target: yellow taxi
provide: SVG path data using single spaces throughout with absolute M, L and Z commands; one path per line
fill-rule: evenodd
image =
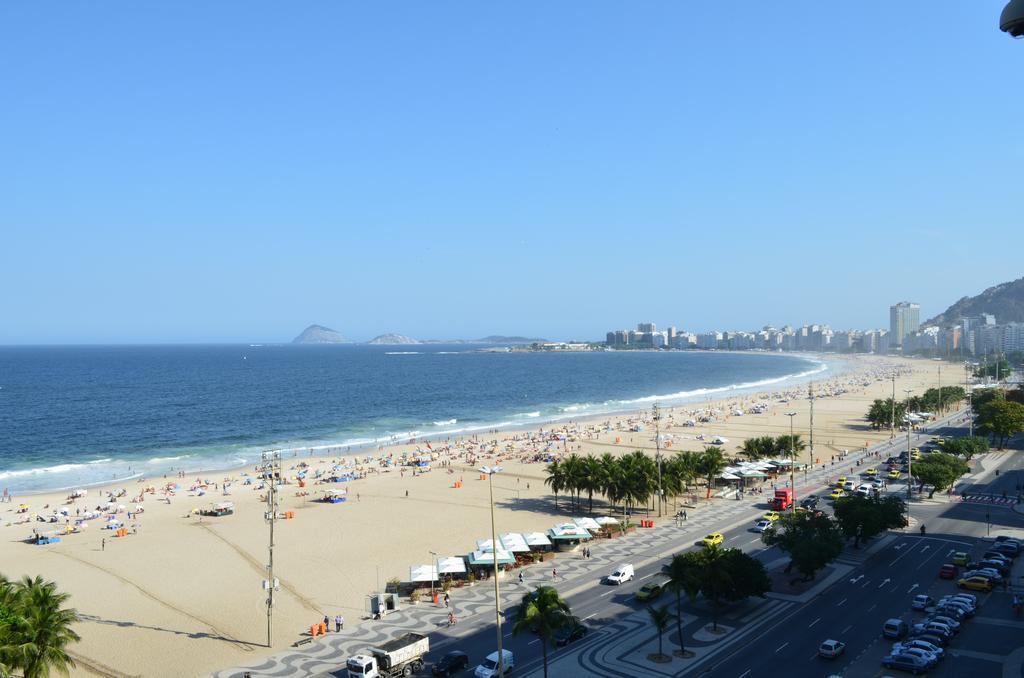
M 990 580 L 984 577 L 978 576 L 973 576 L 968 578 L 958 580 L 958 588 L 981 591 L 991 591 L 993 586 Z
M 920 460 L 921 458 L 921 454 L 919 448 L 911 448 L 910 453 L 910 458 L 915 461 Z
M 835 481 L 834 486 L 837 487 L 842 487 L 845 483 L 847 479 L 846 476 L 841 476 Z
M 780 517 L 780 513 L 777 511 L 768 511 L 763 517 L 763 519 L 774 523 L 774 522 L 778 521 Z
M 722 544 L 724 540 L 724 535 L 717 532 L 713 532 L 704 537 L 702 541 L 704 546 L 713 546 Z
M 830 493 L 829 497 L 834 500 L 843 497 L 845 494 L 844 490 L 840 488 L 836 488 Z
M 898 480 L 901 476 L 900 471 L 895 469 L 890 471 L 887 475 L 888 478 L 892 480 Z
M 876 476 L 878 472 L 877 469 L 872 467 L 867 469 L 863 472 L 863 475 L 872 477 Z

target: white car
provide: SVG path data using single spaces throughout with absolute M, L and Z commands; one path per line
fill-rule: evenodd
M 496 651 L 488 655 L 480 665 L 476 667 L 474 674 L 475 678 L 494 678 L 499 675 L 498 664 L 498 652 Z M 508 674 L 514 667 L 514 656 L 511 650 L 502 650 L 503 663 L 503 673 Z
M 940 659 L 944 656 L 944 649 L 929 642 L 915 639 L 896 642 L 892 647 L 891 654 L 898 654 L 906 650 L 915 648 L 929 652 Z
M 774 526 L 772 522 L 766 519 L 762 519 L 757 522 L 754 527 L 753 530 L 758 533 L 763 533 L 774 529 Z
M 914 597 L 912 601 L 912 609 L 917 610 L 923 610 L 930 606 L 934 606 L 935 602 L 930 596 L 921 594 Z
M 619 585 L 633 579 L 635 575 L 633 565 L 629 564 L 622 564 L 612 574 L 607 576 L 606 579 L 609 583 Z
M 819 647 L 818 654 L 819 656 L 832 659 L 839 657 L 845 650 L 845 643 L 831 639 L 823 641 Z

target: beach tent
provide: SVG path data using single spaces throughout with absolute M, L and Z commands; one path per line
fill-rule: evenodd
M 552 542 L 544 533 L 538 532 L 534 532 L 530 533 L 524 533 L 523 537 L 527 544 L 531 549 L 544 550 L 552 546 Z
M 499 550 L 495 553 L 490 551 L 486 552 L 479 550 L 472 552 L 468 557 L 469 566 L 493 566 L 495 559 L 498 565 L 514 564 L 515 560 L 511 553 L 503 550 Z
M 561 542 L 587 540 L 591 539 L 592 535 L 585 529 L 573 523 L 564 523 L 553 527 L 548 530 L 548 536 L 554 542 Z
M 440 574 L 462 574 L 466 573 L 466 564 L 464 558 L 454 556 L 450 557 L 439 558 L 437 562 L 437 572 Z
M 601 526 L 597 521 L 589 517 L 582 517 L 580 518 L 576 518 L 573 522 L 580 527 L 587 530 L 599 530 Z
M 610 525 L 616 525 L 620 523 L 616 518 L 608 516 L 597 517 L 596 521 L 599 525 L 603 526 Z
M 499 541 L 505 550 L 514 553 L 527 552 L 531 549 L 521 533 L 506 533 L 499 536 Z
M 731 473 L 727 472 L 723 472 L 723 473 L 716 477 L 719 479 L 730 481 L 740 480 L 740 477 Z
M 712 444 L 719 445 L 728 443 L 730 439 L 720 436 L 716 436 L 711 442 Z
M 410 566 L 410 573 L 409 582 L 415 583 L 437 581 L 438 579 L 438 569 L 430 565 Z

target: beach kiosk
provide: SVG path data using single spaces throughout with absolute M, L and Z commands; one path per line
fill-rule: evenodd
M 320 500 L 322 502 L 332 504 L 342 503 L 346 501 L 347 489 L 331 489 L 323 490 L 323 495 Z
M 552 541 L 543 532 L 530 532 L 522 535 L 526 543 L 529 547 L 531 551 L 543 552 L 547 552 L 553 549 Z
M 366 599 L 366 612 L 374 619 L 379 619 L 384 617 L 387 613 L 400 610 L 399 594 L 390 592 L 369 594 Z
M 565 523 L 554 526 L 548 530 L 548 536 L 555 546 L 560 550 L 564 547 L 568 550 L 572 550 L 579 546 L 581 542 L 592 539 L 591 533 L 586 529 L 574 523 Z
M 210 517 L 221 517 L 234 514 L 234 506 L 233 502 L 220 502 L 200 511 L 200 515 Z

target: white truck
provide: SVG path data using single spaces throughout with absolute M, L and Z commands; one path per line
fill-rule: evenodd
M 631 564 L 622 564 L 611 574 L 606 577 L 606 581 L 612 584 L 619 585 L 633 579 L 635 575 L 633 565 Z
M 429 651 L 429 640 L 427 636 L 416 633 L 407 633 L 377 647 L 368 648 L 365 654 L 357 654 L 348 659 L 346 666 L 350 678 L 391 678 L 399 676 L 407 677 L 420 670 L 424 663 L 424 655 Z

